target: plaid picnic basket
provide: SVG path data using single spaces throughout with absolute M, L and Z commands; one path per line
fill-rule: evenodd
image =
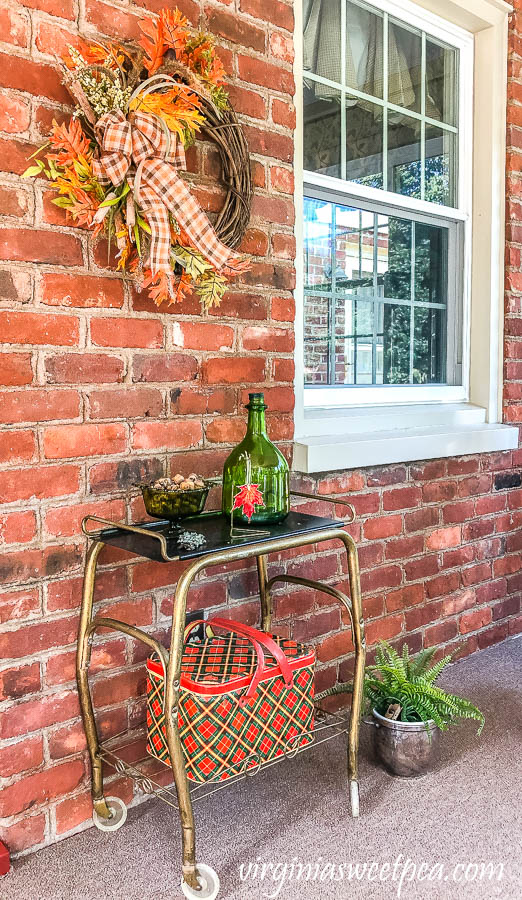
M 194 781 L 225 780 L 286 753 L 290 753 L 311 742 L 314 719 L 313 699 L 315 654 L 314 650 L 296 642 L 262 632 L 232 620 L 214 618 L 204 623 L 211 635 L 199 643 L 185 643 L 181 672 L 178 723 L 188 778 Z M 157 658 L 147 660 L 147 707 L 148 753 L 170 766 L 166 735 L 163 668 Z M 200 623 L 192 622 L 186 631 L 186 636 Z M 214 627 L 226 631 L 223 635 L 212 634 Z

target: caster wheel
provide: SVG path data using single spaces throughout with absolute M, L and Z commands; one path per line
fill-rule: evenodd
M 354 781 L 350 781 L 350 801 L 352 817 L 355 818 L 359 818 L 359 787 L 358 782 Z
M 111 814 L 109 820 L 103 817 L 93 810 L 93 820 L 95 825 L 100 831 L 109 832 L 116 831 L 123 826 L 127 817 L 127 808 L 124 802 L 120 799 L 116 797 L 107 797 L 106 802 Z
M 196 890 L 189 886 L 183 878 L 181 885 L 184 896 L 190 900 L 215 900 L 218 894 L 220 887 L 220 881 L 218 875 L 211 867 L 204 864 L 197 864 L 197 872 L 200 889 Z

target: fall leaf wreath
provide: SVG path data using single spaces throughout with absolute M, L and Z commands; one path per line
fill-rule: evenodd
M 229 280 L 249 268 L 248 260 L 235 251 L 248 224 L 252 192 L 247 144 L 224 89 L 225 72 L 209 33 L 193 31 L 179 10 L 163 9 L 157 19 L 147 18 L 140 23 L 142 35 L 137 45 L 92 41 L 70 46 L 63 60 L 64 80 L 77 105 L 69 124 L 53 123 L 49 141 L 34 154 L 35 162 L 23 173 L 26 177 L 46 175 L 60 195 L 52 201 L 67 212 L 78 225 L 91 229 L 95 238 L 105 234 L 110 246 L 117 246 L 118 270 L 130 273 L 142 288 L 147 288 L 156 305 L 180 302 L 193 286 L 206 309 L 220 303 Z M 178 172 L 185 168 L 185 149 L 192 144 L 201 129 L 217 143 L 222 165 L 222 177 L 227 189 L 224 205 L 213 227 Z

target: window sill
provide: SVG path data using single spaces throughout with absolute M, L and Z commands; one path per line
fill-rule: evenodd
M 305 473 L 312 473 L 438 458 L 514 449 L 518 446 L 519 432 L 517 427 L 485 423 L 485 411 L 468 404 L 457 404 L 446 408 L 435 405 L 431 409 L 417 408 L 417 418 L 413 425 L 414 410 L 394 408 L 395 425 L 390 422 L 390 410 L 384 411 L 380 408 L 362 411 L 348 411 L 344 421 L 337 416 L 329 422 L 328 410 L 317 418 L 317 410 L 309 421 L 305 418 L 306 437 L 297 437 L 294 443 L 294 470 Z

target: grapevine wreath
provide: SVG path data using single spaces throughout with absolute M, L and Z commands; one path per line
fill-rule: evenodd
M 91 41 L 69 47 L 63 62 L 64 80 L 78 107 L 67 125 L 54 121 L 48 143 L 37 151 L 35 163 L 23 174 L 27 177 L 46 175 L 60 195 L 52 201 L 67 211 L 76 223 L 91 230 L 96 237 L 102 234 L 117 245 L 118 270 L 130 273 L 158 305 L 180 301 L 193 285 L 205 308 L 219 304 L 230 278 L 248 269 L 248 261 L 235 251 L 249 222 L 252 188 L 247 143 L 223 86 L 225 72 L 210 34 L 192 30 L 179 10 L 163 9 L 157 19 L 147 18 L 140 23 L 142 35 L 137 44 Z M 201 130 L 217 144 L 227 193 L 223 207 L 213 227 L 178 172 L 185 167 L 185 151 Z

